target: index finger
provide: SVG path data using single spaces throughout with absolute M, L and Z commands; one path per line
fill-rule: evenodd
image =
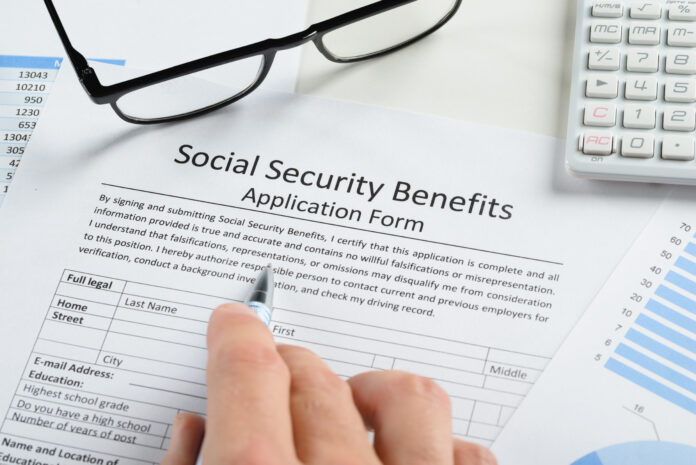
M 208 398 L 206 436 L 203 448 L 203 462 L 208 464 L 231 463 L 293 463 L 295 458 L 289 404 L 290 375 L 287 367 L 277 351 L 275 343 L 270 332 L 247 306 L 239 304 L 226 304 L 216 309 L 211 317 L 208 329 L 208 359 L 207 372 Z

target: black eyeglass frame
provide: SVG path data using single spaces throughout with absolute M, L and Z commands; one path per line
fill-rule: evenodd
M 198 59 L 112 85 L 102 85 L 93 69 L 82 54 L 73 47 L 52 0 L 44 0 L 46 6 L 66 52 L 84 89 L 92 101 L 97 104 L 109 104 L 120 118 L 130 123 L 141 124 L 153 124 L 187 119 L 210 112 L 230 104 L 244 97 L 258 88 L 267 76 L 278 51 L 290 49 L 312 41 L 320 52 L 330 61 L 338 63 L 351 63 L 379 57 L 395 52 L 414 43 L 436 31 L 451 19 L 460 7 L 462 0 L 454 0 L 451 11 L 432 27 L 408 40 L 380 51 L 349 58 L 341 58 L 334 55 L 324 46 L 323 38 L 328 33 L 354 23 L 416 1 L 429 1 L 427 0 L 381 0 L 312 25 L 303 31 L 280 38 L 269 39 Z M 126 115 L 121 111 L 116 103 L 123 96 L 137 90 L 190 74 L 236 61 L 257 56 L 263 56 L 263 62 L 255 81 L 245 89 L 230 98 L 199 109 L 173 116 L 148 119 L 141 119 Z

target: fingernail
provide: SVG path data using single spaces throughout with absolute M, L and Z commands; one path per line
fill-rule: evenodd
M 255 315 L 254 311 L 246 305 L 238 303 L 229 303 L 221 305 L 216 309 L 219 311 L 223 311 L 229 313 Z

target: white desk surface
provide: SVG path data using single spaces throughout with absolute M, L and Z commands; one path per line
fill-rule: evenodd
M 441 29 L 423 40 L 397 53 L 372 61 L 347 65 L 329 62 L 311 45 L 305 45 L 297 91 L 301 93 L 357 101 L 531 132 L 565 138 L 576 4 L 576 0 L 499 0 L 495 2 L 464 0 L 457 15 Z M 310 20 L 321 16 L 327 2 L 310 0 Z M 328 3 L 350 5 L 352 0 L 332 0 Z

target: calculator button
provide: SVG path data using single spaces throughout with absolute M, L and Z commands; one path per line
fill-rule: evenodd
M 585 133 L 583 137 L 582 142 L 582 150 L 584 154 L 591 155 L 610 155 L 614 150 L 614 138 L 611 133 L 595 131 Z
M 643 2 L 639 2 L 632 5 L 630 11 L 630 17 L 634 19 L 660 19 L 662 15 L 662 10 L 661 5 L 657 3 Z
M 637 77 L 627 79 L 625 90 L 625 98 L 629 100 L 641 100 L 652 101 L 657 99 L 658 91 L 658 82 L 656 77 Z
M 629 26 L 629 43 L 636 45 L 656 45 L 660 43 L 660 36 L 661 28 L 657 24 L 646 22 L 639 23 L 634 23 Z
M 657 72 L 659 68 L 659 55 L 657 49 L 652 49 L 638 50 L 630 49 L 627 56 L 627 63 L 626 70 L 632 72 Z
M 592 16 L 599 17 L 606 17 L 617 18 L 623 16 L 623 6 L 620 2 L 614 1 L 599 0 L 595 0 L 593 5 L 592 12 Z
M 690 103 L 696 102 L 696 80 L 686 78 L 682 79 L 672 78 L 666 79 L 665 90 L 665 101 L 669 102 Z
M 669 51 L 666 58 L 666 72 L 672 74 L 696 74 L 696 52 L 682 50 L 680 51 Z
M 584 118 L 584 124 L 587 126 L 613 127 L 616 123 L 616 105 L 612 103 L 589 103 L 585 105 Z
M 620 52 L 618 47 L 591 47 L 589 55 L 588 66 L 590 70 L 618 71 L 620 67 Z
M 662 144 L 662 159 L 672 160 L 689 161 L 694 160 L 695 151 L 694 142 L 695 144 L 694 137 L 690 136 L 684 136 L 668 135 L 664 137 Z
M 692 21 L 696 21 L 696 6 L 692 5 L 684 4 L 678 4 L 672 5 L 669 9 L 669 19 L 671 20 Z
M 687 132 L 696 130 L 696 110 L 688 107 L 669 107 L 665 107 L 663 118 L 663 129 L 674 131 L 683 131 Z
M 654 155 L 654 136 L 651 134 L 625 134 L 622 140 L 621 147 L 621 155 L 625 157 L 640 158 L 652 158 Z
M 590 33 L 590 41 L 594 43 L 620 43 L 622 39 L 622 27 L 621 23 L 613 21 L 596 21 L 591 24 Z
M 587 81 L 586 86 L 586 97 L 591 98 L 601 98 L 612 99 L 618 97 L 618 78 L 615 76 L 609 76 L 602 75 L 598 76 L 590 76 Z
M 674 24 L 669 26 L 667 40 L 668 45 L 673 46 L 693 47 L 696 46 L 696 24 L 683 23 L 681 24 Z
M 654 129 L 656 124 L 656 111 L 654 106 L 641 104 L 629 104 L 624 107 L 623 125 L 625 128 L 634 129 Z

